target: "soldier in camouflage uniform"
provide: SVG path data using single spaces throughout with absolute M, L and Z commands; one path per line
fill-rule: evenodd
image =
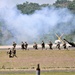
M 58 42 L 57 47 L 60 51 L 60 42 Z
M 53 45 L 51 41 L 50 41 L 48 45 L 49 45 L 49 49 L 53 49 L 52 46 Z
M 65 49 L 69 50 L 68 49 L 66 45 L 66 42 L 64 41 L 63 45 L 64 49 Z
M 13 48 L 16 48 L 16 44 L 17 45 L 14 41 L 13 43 Z
M 9 47 L 9 50 L 11 51 L 7 52 L 9 54 L 9 58 L 13 57 L 12 56 L 12 51 Z
M 25 47 L 24 49 L 24 43 L 22 41 L 21 47 L 24 51 Z
M 43 40 L 41 46 L 42 46 L 42 50 L 45 49 L 45 44 Z
M 27 50 L 28 44 L 26 41 L 24 45 L 25 46 L 25 50 Z
M 33 48 L 35 49 L 39 49 L 37 47 L 37 43 L 35 42 L 34 41 Z
M 14 56 L 17 57 L 16 54 L 16 50 L 17 49 L 13 48 L 13 58 Z

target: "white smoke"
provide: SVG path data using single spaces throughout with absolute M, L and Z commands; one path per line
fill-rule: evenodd
M 61 8 L 63 9 L 59 8 L 51 7 L 52 8 L 45 7 L 47 8 L 42 8 L 42 10 L 35 11 L 34 13 L 30 15 L 24 14 L 23 14 L 15 7 L 12 8 L 6 5 L 8 4 L 5 2 L 4 1 L 4 6 L 1 6 L 0 11 L 0 20 L 4 22 L 4 24 L 11 33 L 12 33 L 13 37 L 12 39 L 7 40 L 7 42 L 11 42 L 10 41 L 12 42 L 12 40 L 20 43 L 22 41 L 26 41 L 30 42 L 28 43 L 33 42 L 37 40 L 38 41 L 42 36 L 42 35 L 50 33 L 54 33 L 52 34 L 55 35 L 55 33 L 62 33 L 67 34 L 71 33 L 71 31 L 75 30 L 75 26 L 74 23 L 75 21 L 73 13 L 72 15 L 71 12 L 66 8 Z M 71 24 L 73 25 L 70 25 Z

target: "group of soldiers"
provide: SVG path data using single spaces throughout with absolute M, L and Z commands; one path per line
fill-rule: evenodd
M 52 51 L 53 47 L 53 44 L 50 40 L 48 44 L 49 45 L 49 49 L 51 49 Z M 43 40 L 41 44 L 42 50 L 45 49 L 45 44 Z M 34 49 L 38 49 L 38 46 L 36 42 L 34 42 L 33 47 Z M 66 45 L 66 44 L 65 40 L 63 43 L 63 47 L 64 49 L 68 49 Z M 60 43 L 59 41 L 56 45 L 56 49 L 57 47 L 60 51 Z
M 23 43 L 25 42 L 22 42 L 21 47 L 24 51 L 24 49 L 27 50 L 28 44 L 27 42 Z
M 34 42 L 33 47 L 34 49 L 38 49 L 38 46 L 36 42 Z M 41 46 L 42 46 L 42 50 L 45 49 L 45 45 L 44 41 L 42 41 Z
M 26 43 L 22 42 L 21 47 L 24 51 L 24 49 L 27 50 L 28 48 L 28 44 L 29 43 L 25 42 Z M 34 41 L 33 48 L 34 49 L 38 50 L 38 44 L 35 42 Z M 53 49 L 53 44 L 50 40 L 48 44 L 49 45 L 49 49 Z M 42 41 L 41 46 L 42 50 L 45 49 L 45 43 L 46 42 Z M 59 41 L 56 45 L 56 49 L 57 47 L 60 51 L 60 45 L 61 43 Z M 63 44 L 63 48 L 66 49 L 67 49 L 66 42 L 64 40 Z
M 9 53 L 8 51 L 9 57 L 15 57 L 13 56 L 17 57 L 16 54 L 16 45 L 17 45 L 14 41 L 13 44 L 13 48 L 11 50 L 9 47 Z M 27 50 L 28 48 L 28 43 L 26 42 L 24 43 L 23 41 L 21 44 L 21 49 L 25 50 L 23 49 Z M 49 49 L 51 49 L 52 51 L 53 47 L 53 44 L 50 40 L 48 44 L 49 45 Z M 38 46 L 36 42 L 35 41 L 33 45 L 33 49 L 34 49 L 38 50 Z M 42 50 L 47 48 L 45 48 L 45 43 L 46 42 L 42 41 L 41 46 Z M 66 49 L 67 49 L 66 42 L 64 40 L 63 44 L 63 48 Z M 57 47 L 60 51 L 60 43 L 59 41 L 56 45 L 56 49 Z

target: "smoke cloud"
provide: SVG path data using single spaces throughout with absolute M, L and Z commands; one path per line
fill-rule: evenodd
M 45 36 L 43 35 L 50 34 L 49 39 L 50 37 L 50 40 L 54 39 L 55 32 L 56 33 L 60 33 L 60 34 L 64 33 L 65 34 L 69 34 L 73 31 L 75 30 L 75 26 L 74 24 L 75 20 L 75 16 L 66 8 L 57 8 L 53 7 L 49 8 L 48 7 L 42 8 L 42 10 L 35 11 L 34 13 L 30 15 L 24 14 L 23 14 L 15 7 L 12 8 L 8 6 L 7 5 L 5 2 L 3 2 L 4 6 L 1 6 L 0 9 L 0 21 L 4 21 L 2 22 L 5 27 L 9 30 L 13 37 L 9 39 L 5 42 L 5 44 L 9 44 L 14 41 L 18 42 L 16 43 L 21 43 L 21 41 L 27 41 L 29 43 L 33 43 L 35 41 L 39 41 L 40 39 L 41 38 Z M 6 35 L 8 34 L 5 33 L 4 31 L 4 35 Z M 5 36 L 5 38 L 2 39 L 8 38 L 7 37 L 8 36 Z

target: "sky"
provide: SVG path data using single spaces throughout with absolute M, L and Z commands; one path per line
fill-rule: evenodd
M 42 4 L 46 4 L 47 3 L 52 4 L 57 0 L 15 0 L 16 3 L 22 3 L 26 1 L 31 2 Z M 71 1 L 73 0 L 69 0 Z
M 31 2 L 42 4 L 47 3 L 51 4 L 55 2 L 57 0 L 18 0 L 14 2 L 20 3 L 19 2 L 21 3 L 26 1 Z

